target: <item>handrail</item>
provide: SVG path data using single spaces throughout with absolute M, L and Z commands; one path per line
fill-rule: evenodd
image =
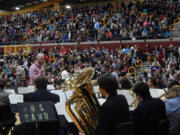
M 19 51 L 19 48 L 23 49 L 27 50 L 26 51 L 25 55 L 23 52 L 23 56 L 26 56 L 24 55 L 28 56 L 29 49 L 31 49 L 32 52 L 32 45 L 14 45 L 12 46 L 5 46 L 4 49 L 4 56 L 7 56 L 7 54 L 12 54 L 13 52 L 13 55 L 17 55 Z
M 55 39 L 44 41 L 39 41 L 35 38 L 30 38 L 27 40 L 24 38 L 19 38 L 14 40 L 12 39 L 8 36 L 7 37 L 8 40 L 5 42 L 2 41 L 3 37 L 4 36 L 0 36 L 0 45 L 20 45 L 25 44 L 38 43 L 36 44 L 40 43 L 49 42 L 62 43 L 66 43 L 81 42 L 96 41 L 98 40 L 97 37 L 92 37 L 91 35 L 91 37 L 87 34 L 88 35 L 84 34 L 83 34 L 84 38 L 75 38 L 71 37 L 71 39 L 68 39 L 68 37 L 64 38 L 66 39 L 62 38 L 64 37 L 65 34 L 62 34 L 64 35 L 60 37 L 57 39 L 53 38 Z M 124 38 L 119 35 L 120 36 L 117 36 L 113 34 L 112 35 L 112 36 L 107 38 L 106 35 L 97 34 L 101 36 L 99 36 L 99 41 L 121 41 L 119 42 L 126 41 L 132 41 L 134 42 L 142 40 L 147 41 L 148 41 L 149 38 L 154 40 L 155 39 L 159 39 L 157 35 L 154 35 L 154 37 L 149 37 L 135 36 L 136 40 L 133 40 L 129 37 L 124 37 Z M 169 39 L 162 36 L 161 39 L 163 38 L 164 39 Z M 82 33 L 80 34 L 81 36 L 82 34 Z M 95 32 L 94 30 L 93 32 Z M 77 33 L 76 35 L 78 35 Z

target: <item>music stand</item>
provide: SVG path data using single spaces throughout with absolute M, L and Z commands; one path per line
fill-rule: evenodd
M 57 122 L 58 120 L 57 112 L 56 111 L 53 103 L 49 102 L 26 102 L 24 103 L 18 103 L 17 106 L 17 111 L 19 114 L 20 120 L 22 124 L 34 123 L 36 126 L 36 135 L 38 134 L 38 123 L 47 122 Z

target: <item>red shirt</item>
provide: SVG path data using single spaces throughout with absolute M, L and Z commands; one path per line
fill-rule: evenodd
M 65 47 L 64 49 L 60 49 L 60 54 L 66 54 L 67 53 L 67 49 Z
M 48 63 L 49 61 L 49 57 L 47 56 L 45 56 L 45 59 Z

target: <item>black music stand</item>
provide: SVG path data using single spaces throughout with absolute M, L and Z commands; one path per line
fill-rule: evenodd
M 49 102 L 28 102 L 24 103 L 18 103 L 17 106 L 17 111 L 19 114 L 20 120 L 22 124 L 35 124 L 36 126 L 36 135 L 40 134 L 40 129 L 38 129 L 38 128 L 41 123 L 52 122 L 58 122 L 58 117 L 53 103 Z

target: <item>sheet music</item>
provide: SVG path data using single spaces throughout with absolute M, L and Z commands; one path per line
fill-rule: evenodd
M 3 90 L 6 92 L 13 94 L 15 94 L 15 90 L 14 89 L 10 89 L 8 90 Z
M 55 104 L 56 112 L 57 110 L 58 115 L 64 115 L 69 123 L 72 123 L 73 122 L 69 115 L 68 114 L 65 109 L 65 104 L 60 103 L 56 103 L 58 104 Z
M 92 88 L 94 92 L 95 93 L 99 92 L 99 86 L 92 86 Z
M 161 95 L 165 93 L 163 89 L 150 89 L 151 96 L 154 98 L 157 98 Z
M 101 106 L 106 100 L 107 99 L 99 98 L 98 101 Z
M 73 90 L 70 90 L 65 92 L 66 95 L 64 96 L 67 96 L 67 99 L 70 99 L 74 92 Z
M 67 99 L 64 92 L 61 90 L 52 90 L 51 93 L 57 94 L 60 98 L 60 103 L 64 103 L 65 104 L 67 100 Z
M 50 90 L 55 90 L 54 85 L 47 85 L 47 89 Z
M 29 87 L 20 87 L 18 88 L 18 92 L 19 94 L 23 94 L 33 92 L 35 91 L 35 87 L 30 86 L 32 87 L 27 86 Z
M 11 104 L 23 103 L 24 102 L 23 95 L 14 94 L 10 94 L 12 95 L 8 95 L 10 96 L 8 97 Z
M 134 101 L 133 97 L 130 95 L 130 91 L 128 90 L 117 90 L 118 95 L 120 95 L 120 94 L 125 96 L 129 105 Z
M 28 88 L 33 89 L 35 89 L 35 86 L 33 85 L 28 85 Z

